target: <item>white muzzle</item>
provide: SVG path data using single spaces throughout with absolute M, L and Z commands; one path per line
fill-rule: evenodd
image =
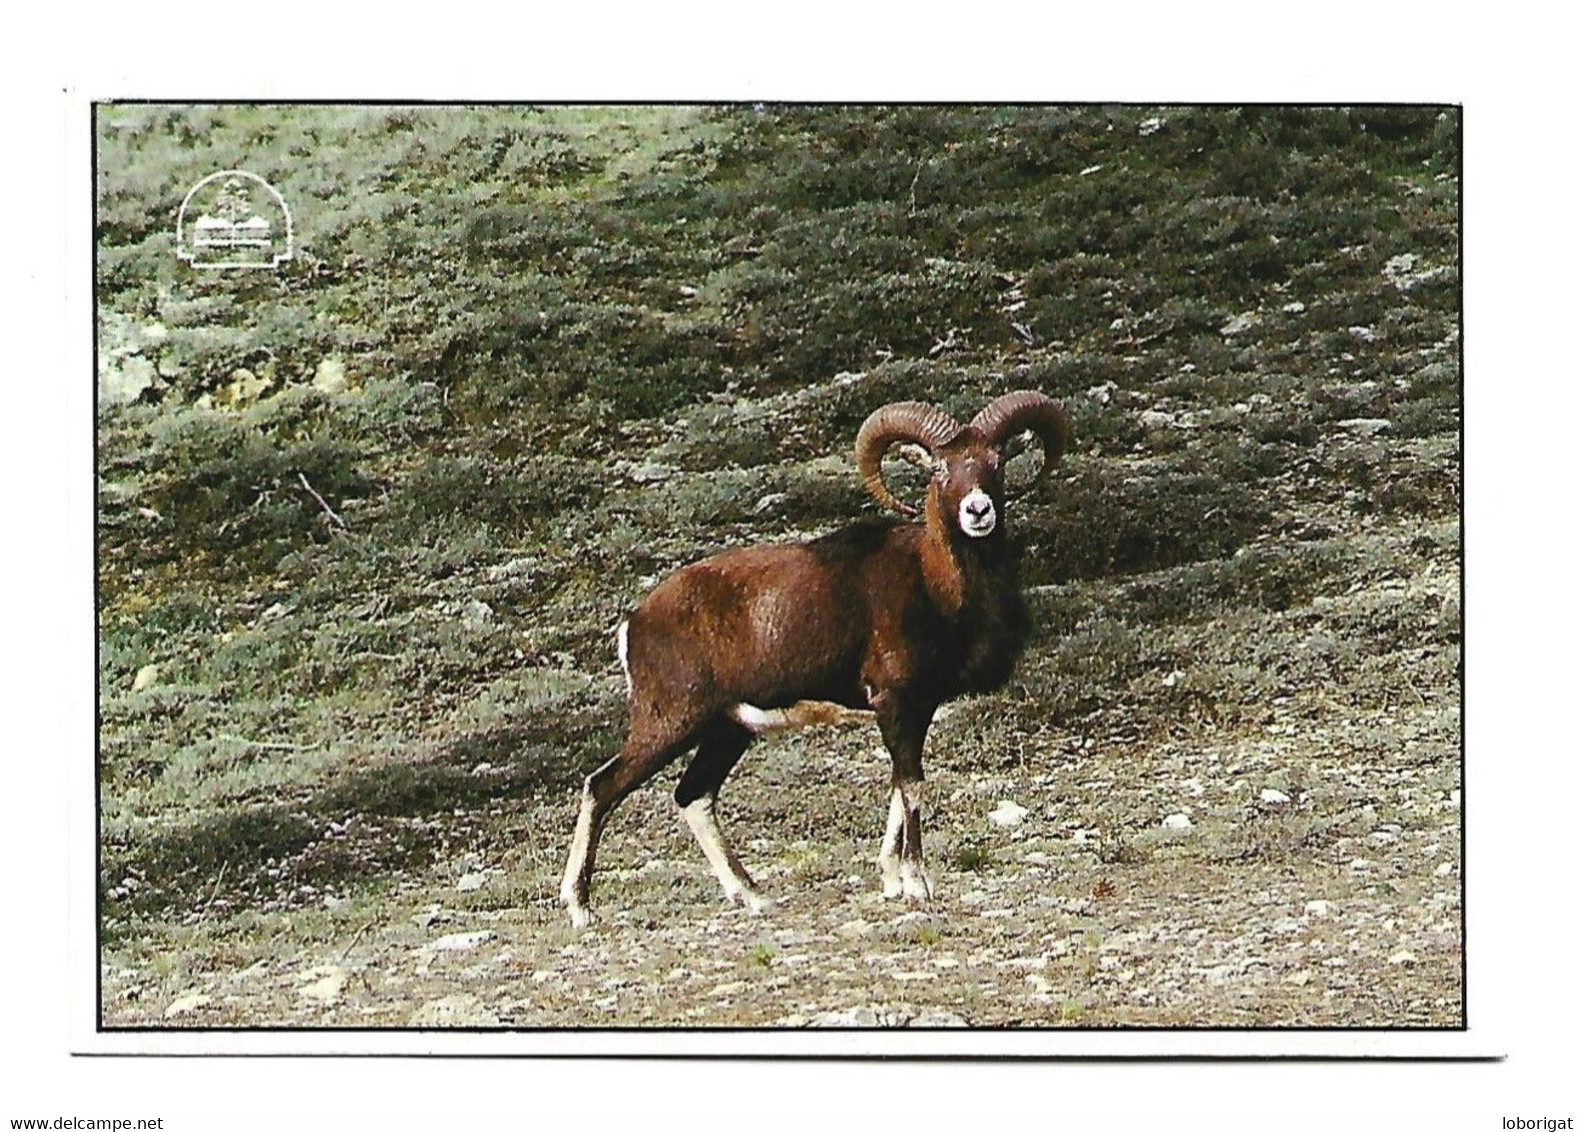
M 958 519 L 960 528 L 967 537 L 980 538 L 989 535 L 996 527 L 997 519 L 996 510 L 992 500 L 984 491 L 975 489 L 967 494 L 959 504 Z

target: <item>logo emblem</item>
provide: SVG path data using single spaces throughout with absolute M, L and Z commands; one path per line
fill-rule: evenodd
M 292 256 L 293 229 L 290 211 L 281 195 L 261 176 L 241 170 L 227 170 L 209 175 L 193 185 L 182 202 L 177 218 L 176 255 L 198 269 L 271 269 Z

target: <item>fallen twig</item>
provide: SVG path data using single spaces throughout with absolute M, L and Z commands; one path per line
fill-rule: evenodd
M 916 216 L 917 202 L 916 190 L 926 156 L 921 153 L 916 164 L 915 171 L 909 187 L 909 204 L 907 216 L 910 219 Z
M 322 741 L 309 744 L 297 744 L 254 740 L 228 733 L 218 733 L 215 738 L 261 749 L 289 751 L 308 751 L 316 749 L 323 745 Z
M 299 471 L 299 480 L 304 488 L 318 503 L 332 521 L 344 530 L 350 529 L 347 523 L 337 512 L 335 512 L 325 500 L 311 485 L 304 474 Z
M 218 895 L 229 861 L 227 860 L 222 863 L 217 875 L 215 883 L 210 895 L 199 915 L 200 919 L 206 918 L 211 907 Z
M 358 942 L 368 931 L 373 925 L 373 920 L 364 923 L 354 935 L 340 956 L 340 960 L 344 961 Z

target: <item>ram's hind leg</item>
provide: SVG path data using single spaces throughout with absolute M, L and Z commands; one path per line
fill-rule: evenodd
M 607 815 L 627 795 L 642 785 L 687 749 L 695 740 L 691 733 L 679 730 L 656 737 L 633 725 L 620 752 L 587 777 L 560 894 L 574 926 L 581 928 L 590 924 L 589 892 L 598 843 Z
M 721 785 L 753 739 L 752 731 L 726 720 L 720 720 L 705 731 L 697 753 L 677 786 L 675 797 L 685 819 L 729 900 L 738 901 L 756 914 L 766 910 L 772 903 L 759 892 L 754 881 L 726 841 L 715 811 Z

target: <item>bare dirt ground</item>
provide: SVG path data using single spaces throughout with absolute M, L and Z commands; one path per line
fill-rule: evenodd
M 1044 727 L 1029 704 L 1012 764 L 985 768 L 974 760 L 975 721 L 995 705 L 965 700 L 944 711 L 931 738 L 926 845 L 937 895 L 926 908 L 880 899 L 874 864 L 889 768 L 869 728 L 813 729 L 759 744 L 726 787 L 726 826 L 777 907 L 760 918 L 725 904 L 668 797 L 667 775 L 629 800 L 612 821 L 596 883 L 596 928 L 575 933 L 553 897 L 575 806 L 575 792 L 429 818 L 452 850 L 373 897 L 343 900 L 299 890 L 267 938 L 254 911 L 206 909 L 153 946 L 149 962 L 113 958 L 104 970 L 107 1025 L 236 1026 L 804 1026 L 1448 1026 L 1461 1020 L 1460 837 L 1457 686 L 1445 680 L 1445 648 L 1431 643 L 1367 658 L 1271 703 L 1256 726 L 1227 728 L 1189 713 L 1148 735 Z M 1335 650 L 1334 626 L 1387 615 L 1419 620 L 1428 637 L 1457 585 L 1455 562 L 1440 554 L 1336 597 L 1281 613 L 1262 629 L 1300 651 Z M 378 818 L 328 825 L 306 853 L 378 836 Z M 523 770 L 482 760 L 456 771 L 500 787 Z M 1370 538 L 1400 548 L 1417 529 L 1383 529 Z M 1164 687 L 1186 679 L 1175 669 L 1142 676 Z M 1230 629 L 1211 620 L 1194 631 L 1210 638 Z M 1381 701 L 1382 685 L 1404 693 Z

